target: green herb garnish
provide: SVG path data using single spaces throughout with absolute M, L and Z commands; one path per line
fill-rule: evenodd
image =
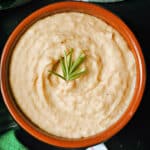
M 61 58 L 60 61 L 63 74 L 64 75 L 61 75 L 52 70 L 50 71 L 49 72 L 63 79 L 64 80 L 68 81 L 70 80 L 74 80 L 78 78 L 83 74 L 87 71 L 86 70 L 85 68 L 81 68 L 81 70 L 79 67 L 82 63 L 84 60 L 86 56 L 84 52 L 81 52 L 81 53 L 78 58 L 74 61 L 73 62 L 72 57 L 73 49 L 70 49 L 70 50 L 67 54 L 65 50 L 64 55 L 65 56 Z

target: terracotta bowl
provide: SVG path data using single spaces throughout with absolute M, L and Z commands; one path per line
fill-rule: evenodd
M 133 33 L 122 20 L 115 15 L 101 7 L 92 4 L 81 2 L 61 2 L 59 3 L 52 4 L 40 9 L 33 13 L 22 21 L 16 28 L 10 36 L 5 46 L 2 54 L 1 63 L 1 89 L 4 101 L 11 114 L 16 121 L 23 129 L 36 138 L 44 142 L 55 146 L 67 148 L 76 148 L 85 147 L 99 143 L 104 141 L 111 137 L 124 127 L 131 118 L 137 109 L 141 101 L 145 85 L 146 76 L 145 69 L 145 64 L 141 48 Z M 123 37 L 124 37 L 133 53 L 136 60 L 137 77 L 136 81 L 136 85 L 133 97 L 128 108 L 119 120 L 105 131 L 91 137 L 80 139 L 75 140 L 71 139 L 67 139 L 53 136 L 41 130 L 37 126 L 30 122 L 28 118 L 24 115 L 16 104 L 10 89 L 9 82 L 9 63 L 13 48 L 22 34 L 35 22 L 40 19 L 49 15 L 61 12 L 65 12 L 67 11 L 73 11 L 86 13 L 97 17 L 102 19 L 113 27 L 120 32 Z

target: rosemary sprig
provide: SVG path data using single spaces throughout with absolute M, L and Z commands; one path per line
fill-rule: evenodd
M 70 80 L 74 80 L 78 78 L 83 74 L 86 72 L 86 68 L 84 68 L 80 69 L 79 67 L 82 63 L 84 60 L 86 56 L 83 51 L 82 53 L 81 51 L 81 53 L 78 58 L 74 61 L 72 59 L 73 48 L 72 50 L 71 48 L 67 54 L 65 50 L 64 55 L 65 56 L 61 58 L 60 61 L 63 74 L 64 75 L 61 75 L 52 70 L 49 71 L 49 73 L 53 74 L 59 77 L 64 80 L 68 81 Z

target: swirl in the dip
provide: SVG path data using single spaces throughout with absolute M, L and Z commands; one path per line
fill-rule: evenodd
M 34 23 L 22 36 L 14 49 L 11 59 L 9 77 L 10 75 L 10 83 L 13 94 L 17 103 L 26 116 L 35 124 L 42 129 L 47 132 L 54 135 L 69 138 L 79 138 L 91 136 L 103 131 L 109 127 L 120 118 L 127 108 L 132 98 L 134 91 L 136 79 L 136 66 L 134 57 L 123 37 L 112 27 L 103 21 L 95 17 L 86 14 L 73 12 L 68 12 L 66 13 L 61 13 L 49 16 Z M 54 75 L 50 75 L 48 71 L 52 69 L 55 64 L 57 73 L 62 74 L 61 66 L 57 62 L 64 55 L 64 51 L 71 48 L 74 48 L 73 57 L 75 58 L 80 54 L 81 50 L 85 50 L 86 58 L 80 67 L 87 68 L 88 71 L 77 79 L 70 81 L 65 81 Z

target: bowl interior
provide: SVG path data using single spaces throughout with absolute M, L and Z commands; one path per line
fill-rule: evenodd
M 76 148 L 80 147 L 84 147 L 98 143 L 103 141 L 109 138 L 119 131 L 131 118 L 136 110 L 141 100 L 143 93 L 145 85 L 145 65 L 144 60 L 140 46 L 135 37 L 128 27 L 116 16 L 110 12 L 98 6 L 91 4 L 80 2 L 62 2 L 50 5 L 49 5 L 35 12 L 21 22 L 13 32 L 10 36 L 4 48 L 1 61 L 1 78 L 2 80 L 1 85 L 2 93 L 5 103 L 14 119 L 17 121 L 20 126 L 33 136 L 42 141 L 55 146 L 71 148 L 76 147 Z M 133 98 L 127 110 L 117 122 L 113 125 L 103 132 L 94 136 L 82 139 L 67 139 L 51 135 L 40 129 L 35 125 L 24 115 L 15 102 L 9 84 L 9 64 L 11 55 L 14 47 L 21 36 L 30 26 L 38 20 L 47 16 L 62 12 L 68 12 L 66 11 L 80 12 L 95 16 L 102 19 L 121 33 L 122 36 L 124 37 L 133 53 L 136 61 L 136 66 L 137 74 L 136 85 Z

